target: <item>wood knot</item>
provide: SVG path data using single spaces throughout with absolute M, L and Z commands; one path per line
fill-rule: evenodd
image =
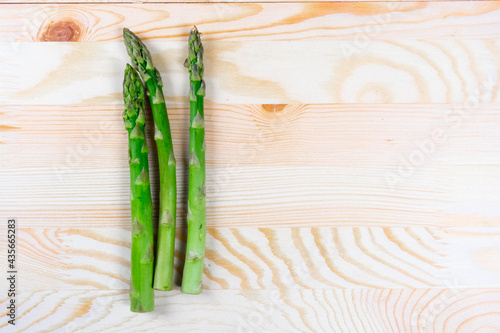
M 64 19 L 54 22 L 50 22 L 45 28 L 41 34 L 39 40 L 44 41 L 75 42 L 80 40 L 81 34 L 81 28 L 79 23 L 73 20 L 69 19 Z
M 287 105 L 288 104 L 262 104 L 262 109 L 268 112 L 273 112 L 273 113 L 282 111 Z

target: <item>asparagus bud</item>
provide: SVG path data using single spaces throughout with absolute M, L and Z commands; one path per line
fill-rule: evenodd
M 129 144 L 130 194 L 132 225 L 131 260 L 130 299 L 130 309 L 134 312 L 149 312 L 154 310 L 153 269 L 153 254 L 152 250 L 153 240 L 152 206 L 148 162 L 148 152 L 144 129 L 145 120 L 144 115 L 144 89 L 142 81 L 134 68 L 127 64 L 125 72 L 123 87 L 124 109 L 123 118 L 128 134 Z
M 169 121 L 164 97 L 162 89 L 163 83 L 159 72 L 154 66 L 150 52 L 141 40 L 126 27 L 123 31 L 124 40 L 128 53 L 146 85 L 155 124 L 155 139 L 158 153 L 160 182 L 160 202 L 159 213 L 160 219 L 158 227 L 157 257 L 155 267 L 154 288 L 160 290 L 172 290 L 174 252 L 176 221 L 176 202 L 177 198 L 176 183 L 176 167 Z M 168 223 L 163 223 L 165 216 L 169 216 Z
M 188 206 L 188 231 L 185 263 L 181 288 L 182 292 L 190 294 L 201 294 L 205 251 L 206 227 L 205 171 L 205 133 L 204 108 L 205 84 L 203 80 L 203 46 L 201 42 L 201 35 L 195 26 L 191 31 L 189 37 L 189 53 L 184 65 L 189 69 L 190 85 L 189 99 L 190 105 L 190 150 L 189 173 Z

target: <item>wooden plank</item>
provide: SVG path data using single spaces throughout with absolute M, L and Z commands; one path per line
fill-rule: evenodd
M 265 0 L 219 0 L 215 1 L 199 0 L 187 0 L 183 1 L 173 0 L 83 0 L 66 0 L 62 2 L 51 0 L 43 2 L 39 0 L 27 0 L 23 1 L 17 0 L 2 0 L 2 4 L 9 5 L 24 5 L 28 4 L 33 5 L 49 5 L 53 6 L 58 5 L 104 5 L 106 4 L 115 6 L 122 5 L 150 6 L 155 5 L 180 5 L 178 4 L 189 5 L 200 4 L 205 5 L 212 4 L 210 5 L 244 4 L 248 3 L 257 4 L 273 4 L 277 3 L 294 4 L 300 3 L 305 4 L 314 4 L 325 5 L 334 4 L 339 7 L 350 8 L 350 9 L 359 7 L 358 12 L 365 13 L 362 7 L 372 6 L 365 15 L 371 13 L 378 3 L 386 4 L 392 6 L 389 8 L 397 8 L 402 5 L 410 3 L 418 3 L 423 6 L 436 3 L 448 2 L 452 2 L 457 5 L 460 5 L 467 0 L 422 0 L 418 1 L 412 0 L 338 0 L 334 1 L 320 0 Z M 494 3 L 498 0 L 480 0 L 484 2 Z
M 500 152 L 500 113 L 496 104 L 482 104 L 474 109 L 451 109 L 432 105 L 299 105 L 230 105 L 208 103 L 207 108 L 207 154 L 208 224 L 213 227 L 220 226 L 366 226 L 500 226 Z M 25 227 L 51 227 L 108 226 L 127 227 L 129 210 L 126 141 L 120 105 L 75 106 L 3 106 L 0 136 L 2 154 L 8 157 L 0 161 L 4 176 L 1 183 L 9 191 L 4 193 L 0 213 L 20 218 Z M 187 182 L 185 172 L 188 142 L 188 108 L 179 104 L 169 109 L 178 166 L 179 201 L 178 218 L 180 225 L 184 225 Z M 158 189 L 156 156 L 151 148 L 151 172 L 154 202 Z M 153 125 L 149 123 L 147 132 L 151 145 Z M 442 134 L 439 141 L 434 134 L 438 132 Z
M 475 40 L 427 40 L 373 41 L 367 47 L 355 49 L 353 53 L 343 48 L 343 41 L 250 41 L 246 42 L 206 41 L 205 46 L 207 99 L 215 103 L 234 104 L 256 104 L 359 103 L 376 104 L 399 103 L 449 103 L 453 107 L 477 107 L 478 103 L 496 103 L 500 101 L 499 67 L 500 59 L 500 38 Z M 18 43 L 14 49 L 0 49 L 0 69 L 4 74 L 0 79 L 0 96 L 4 105 L 105 104 L 120 104 L 124 65 L 129 59 L 121 42 L 103 42 L 99 43 Z M 163 75 L 166 95 L 169 104 L 176 102 L 185 103 L 188 87 L 183 61 L 186 56 L 185 41 L 152 41 L 147 44 L 152 50 L 155 63 Z
M 325 289 L 301 290 L 285 290 L 205 291 L 194 300 L 194 296 L 182 294 L 178 291 L 157 293 L 155 312 L 138 315 L 130 312 L 127 291 L 45 291 L 20 293 L 20 314 L 16 324 L 17 332 L 51 332 L 59 330 L 86 332 L 131 332 L 139 330 L 158 331 L 166 330 L 216 332 L 306 332 L 423 332 L 493 332 L 500 325 L 499 306 L 500 289 L 395 289 L 375 289 L 353 290 Z M 0 328 L 5 328 L 7 316 L 1 316 Z M 5 308 L 5 300 L 1 306 Z
M 111 7 L 107 4 L 70 4 L 4 5 L 0 14 L 0 41 L 102 41 L 121 40 L 121 30 L 125 25 L 139 32 L 144 39 L 186 40 L 190 25 L 197 25 L 204 34 L 204 40 L 319 40 L 333 39 L 349 41 L 354 45 L 363 45 L 371 40 L 413 38 L 497 38 L 500 34 L 499 14 L 500 5 L 498 1 L 428 2 L 307 2 L 282 4 L 265 2 L 267 3 L 219 3 L 215 2 L 192 4 L 181 3 L 159 4 L 115 4 Z
M 500 287 L 500 267 L 496 262 L 499 252 L 500 228 L 470 228 L 466 230 L 416 227 L 401 228 L 355 227 L 321 228 L 219 228 L 208 229 L 207 247 L 203 285 L 204 290 L 293 289 L 313 289 L 336 288 L 347 289 L 370 288 L 481 288 Z M 59 228 L 18 228 L 18 270 L 23 292 L 92 289 L 108 290 L 127 289 L 130 272 L 130 230 L 125 228 L 86 228 L 82 226 L 73 229 Z M 174 280 L 179 284 L 183 264 L 186 235 L 186 229 L 178 229 Z M 0 245 L 5 246 L 6 239 L 2 239 Z

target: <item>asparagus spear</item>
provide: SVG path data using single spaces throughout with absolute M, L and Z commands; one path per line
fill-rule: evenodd
M 203 78 L 203 48 L 198 30 L 195 26 L 190 32 L 189 41 L 189 53 L 184 65 L 189 69 L 190 77 L 190 90 L 189 94 L 190 108 L 190 150 L 189 173 L 188 206 L 188 231 L 185 263 L 181 288 L 182 292 L 190 294 L 197 294 L 201 293 L 205 251 L 206 225 L 205 173 L 205 141 L 204 108 L 205 85 Z
M 152 207 L 148 161 L 148 150 L 144 130 L 145 125 L 144 106 L 144 89 L 142 81 L 134 68 L 127 64 L 125 71 L 123 86 L 124 108 L 123 116 L 125 127 L 128 132 L 129 146 L 130 186 L 131 192 L 130 196 L 131 206 L 132 228 L 131 263 L 130 300 L 130 309 L 134 312 L 148 312 L 154 310 L 153 269 L 154 269 Z
M 159 164 L 160 184 L 160 196 L 159 219 L 157 253 L 154 281 L 154 288 L 160 290 L 172 290 L 172 285 L 176 219 L 176 163 L 174 155 L 169 121 L 162 89 L 163 85 L 159 71 L 154 67 L 150 53 L 142 41 L 126 27 L 123 31 L 124 39 L 127 51 L 139 73 L 146 85 L 155 124 L 155 133 L 154 137 L 157 147 Z

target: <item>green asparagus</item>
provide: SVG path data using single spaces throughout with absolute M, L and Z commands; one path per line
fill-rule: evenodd
M 195 26 L 190 32 L 189 41 L 189 53 L 184 65 L 189 69 L 190 79 L 190 90 L 189 94 L 190 108 L 190 149 L 188 203 L 188 212 L 187 216 L 188 228 L 185 263 L 181 288 L 182 292 L 190 294 L 201 294 L 205 252 L 206 224 L 205 171 L 205 152 L 206 148 L 205 141 L 204 108 L 205 84 L 203 80 L 203 48 L 199 32 Z
M 123 117 L 129 141 L 130 193 L 132 226 L 131 265 L 130 294 L 130 309 L 134 312 L 149 312 L 154 310 L 153 268 L 154 269 L 152 208 L 148 161 L 148 149 L 144 132 L 145 125 L 144 104 L 144 89 L 142 81 L 134 68 L 127 64 L 125 72 L 123 86 L 124 108 Z
M 160 181 L 160 198 L 157 254 L 155 267 L 154 288 L 160 290 L 172 290 L 174 250 L 176 222 L 176 202 L 177 198 L 176 181 L 176 167 L 169 121 L 166 106 L 162 89 L 163 85 L 159 71 L 154 67 L 150 53 L 142 41 L 126 27 L 123 31 L 124 39 L 127 51 L 139 73 L 146 85 L 155 124 L 155 131 L 154 138 L 156 142 L 158 154 Z

